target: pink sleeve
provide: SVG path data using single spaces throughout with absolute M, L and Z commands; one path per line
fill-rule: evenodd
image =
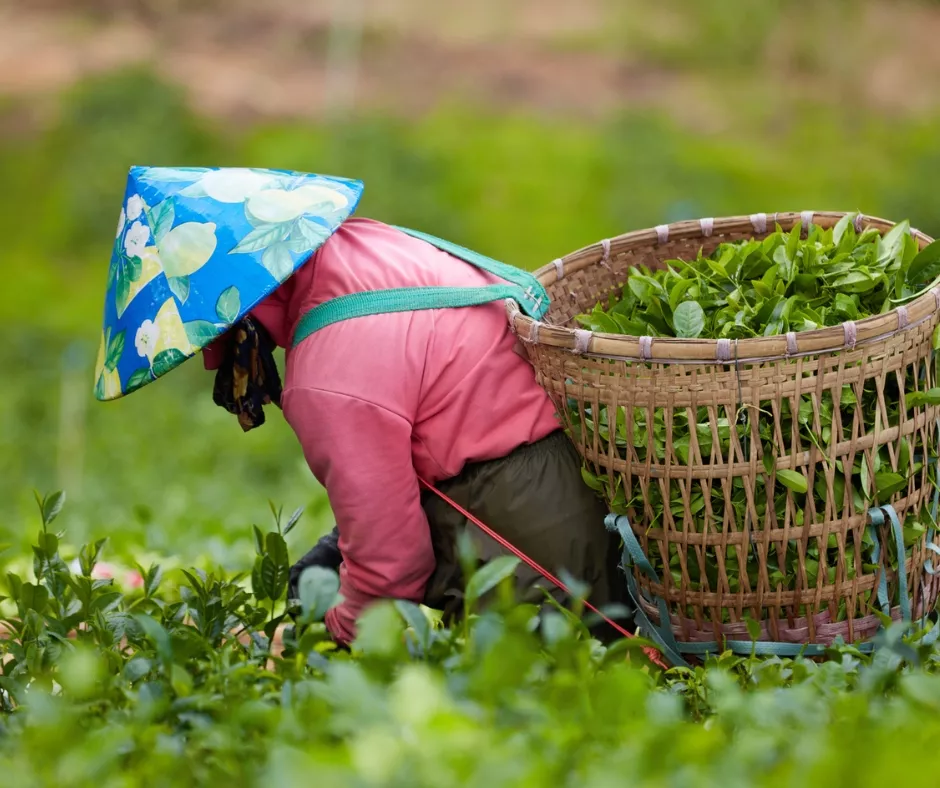
M 229 342 L 230 338 L 228 331 L 202 349 L 202 353 L 204 365 L 206 370 L 213 371 L 217 370 L 221 365 L 225 355 Z
M 412 426 L 406 418 L 378 405 L 351 396 L 307 388 L 291 388 L 285 393 L 284 414 L 300 441 L 313 474 L 327 490 L 339 531 L 339 547 L 343 558 L 340 591 L 345 601 L 327 614 L 326 625 L 336 639 L 347 643 L 355 637 L 355 622 L 365 606 L 378 598 L 396 598 L 420 602 L 435 562 L 427 520 L 420 502 L 420 492 L 411 454 Z

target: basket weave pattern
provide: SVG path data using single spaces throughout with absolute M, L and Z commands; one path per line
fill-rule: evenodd
M 891 600 L 898 602 L 898 574 L 887 569 L 887 549 L 873 566 L 867 515 L 852 504 L 852 490 L 839 469 L 867 464 L 871 480 L 875 478 L 875 456 L 883 446 L 892 470 L 897 470 L 902 441 L 923 461 L 903 489 L 877 504 L 892 503 L 900 518 L 929 504 L 934 494 L 928 459 L 936 455 L 939 407 L 917 406 L 892 414 L 889 404 L 913 389 L 921 391 L 936 386 L 931 344 L 940 305 L 940 291 L 929 293 L 902 308 L 850 324 L 808 332 L 736 341 L 615 336 L 579 330 L 574 318 L 622 287 L 632 266 L 658 268 L 671 258 L 694 259 L 700 249 L 709 255 L 719 243 L 765 237 L 778 222 L 785 231 L 800 223 L 832 227 L 843 213 L 788 213 L 682 223 L 631 233 L 581 250 L 535 272 L 553 301 L 542 324 L 509 307 L 511 321 L 578 450 L 594 473 L 625 494 L 611 509 L 628 515 L 639 544 L 659 569 L 660 584 L 634 569 L 642 604 L 650 618 L 660 623 L 653 597 L 666 599 L 676 641 L 748 640 L 746 618 L 759 622 L 762 640 L 829 645 L 838 635 L 850 642 L 871 638 L 881 623 L 870 607 L 882 573 L 886 573 Z M 930 555 L 923 535 L 897 564 L 903 565 L 915 617 L 935 607 L 940 583 L 923 568 Z M 781 491 L 775 476 L 786 468 L 806 477 L 811 494 L 801 495 L 788 489 L 782 518 L 764 491 Z M 849 389 L 860 404 L 865 391 L 878 393 L 874 427 L 866 427 L 857 408 L 840 400 Z M 807 440 L 795 416 L 803 403 L 807 430 L 821 431 L 821 413 L 831 411 L 831 442 Z M 687 446 L 677 447 L 672 424 L 686 419 L 689 425 Z M 890 229 L 893 224 L 880 219 L 856 217 L 856 228 Z M 653 451 L 647 425 L 663 424 L 662 446 Z M 825 485 L 825 503 L 820 507 L 811 492 Z M 812 574 L 805 569 L 813 548 L 819 568 Z M 608 422 L 588 430 L 604 407 Z M 786 562 L 796 556 L 797 572 L 788 578 Z M 882 527 L 879 544 L 890 545 L 893 536 Z M 735 504 L 731 492 L 744 489 L 744 502 Z M 931 240 L 914 230 L 921 248 Z M 772 457 L 763 457 L 769 439 L 774 448 Z M 644 430 L 647 448 L 636 446 Z M 654 511 L 652 497 L 664 503 Z

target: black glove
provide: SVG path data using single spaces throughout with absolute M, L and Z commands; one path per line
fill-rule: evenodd
M 298 599 L 298 587 L 299 579 L 304 570 L 312 566 L 321 566 L 337 571 L 342 561 L 342 556 L 338 547 L 338 528 L 334 527 L 332 531 L 322 537 L 310 551 L 291 567 L 289 575 L 288 599 Z

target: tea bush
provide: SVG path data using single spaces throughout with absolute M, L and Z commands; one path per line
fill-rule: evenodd
M 849 645 L 831 650 L 829 662 L 720 656 L 701 668 L 661 671 L 645 659 L 639 638 L 604 645 L 586 635 L 578 599 L 539 615 L 536 607 L 514 605 L 508 579 L 515 559 L 499 559 L 480 568 L 468 581 L 468 597 L 495 592 L 493 605 L 446 629 L 409 602 L 382 603 L 367 611 L 351 651 L 338 650 L 326 635 L 321 616 L 336 599 L 338 578 L 327 570 L 312 570 L 301 579 L 299 603 L 285 603 L 287 554 L 284 537 L 298 519 L 277 517 L 274 531 L 254 530 L 257 558 L 250 577 L 194 570 L 163 573 L 159 566 L 139 567 L 138 588 L 122 591 L 114 580 L 96 579 L 103 541 L 87 545 L 67 564 L 68 551 L 52 524 L 64 503 L 61 494 L 40 500 L 42 519 L 28 574 L 7 573 L 0 651 L 0 768 L 8 785 L 112 786 L 243 785 L 457 786 L 623 785 L 728 786 L 828 784 L 879 785 L 890 779 L 905 785 L 932 785 L 933 737 L 940 732 L 940 653 L 918 633 L 889 626 L 874 657 L 864 657 Z

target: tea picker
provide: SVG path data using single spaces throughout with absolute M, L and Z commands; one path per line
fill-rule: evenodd
M 623 600 L 618 538 L 602 528 L 606 507 L 582 481 L 579 456 L 562 431 L 551 400 L 539 385 L 507 321 L 503 302 L 508 299 L 533 320 L 544 317 L 549 304 L 545 289 L 530 274 L 429 235 L 353 216 L 364 188 L 359 181 L 296 172 L 250 169 L 133 167 L 130 172 L 111 260 L 95 386 L 98 400 L 113 400 L 149 384 L 201 351 L 207 368 L 215 371 L 214 401 L 234 415 L 246 432 L 264 423 L 264 405 L 277 405 L 296 434 L 310 468 L 328 493 L 338 527 L 294 567 L 293 578 L 308 564 L 338 565 L 343 601 L 326 615 L 327 628 L 340 644 L 355 638 L 357 616 L 380 597 L 406 599 L 459 615 L 463 583 L 456 543 L 469 518 L 487 530 L 478 532 L 481 560 L 509 550 L 525 557 L 516 574 L 523 600 L 543 602 L 542 585 L 562 599 L 561 570 L 588 584 L 593 609 Z M 286 349 L 284 387 L 271 354 L 277 346 Z

